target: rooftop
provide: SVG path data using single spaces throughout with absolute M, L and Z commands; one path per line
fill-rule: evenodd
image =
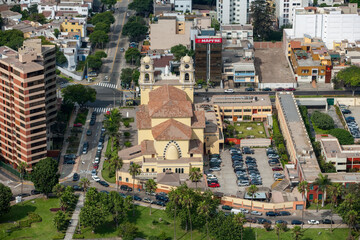
M 152 132 L 154 139 L 158 141 L 177 140 L 190 140 L 192 135 L 192 128 L 180 122 L 173 119 L 170 119 L 157 125 L 152 128 Z
M 219 105 L 220 107 L 235 106 L 249 107 L 256 106 L 264 106 L 271 107 L 271 103 L 269 95 L 214 95 L 212 98 L 210 103 L 214 105 Z
M 316 135 L 316 139 L 321 142 L 321 144 L 325 153 L 328 158 L 354 158 L 352 157 L 360 158 L 360 145 L 340 145 L 340 144 L 337 138 L 327 134 L 325 135 Z
M 251 24 L 239 25 L 241 24 L 231 24 L 227 25 L 223 25 L 221 26 L 221 30 L 227 31 L 231 31 L 246 30 L 253 30 L 253 28 Z

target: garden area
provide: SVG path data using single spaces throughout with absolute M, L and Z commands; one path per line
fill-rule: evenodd
M 264 124 L 261 122 L 234 122 L 234 124 L 228 124 L 226 128 L 226 135 L 231 138 L 233 137 L 242 139 L 243 138 L 266 138 L 266 132 L 265 134 Z
M 79 145 L 80 143 L 82 132 L 82 127 L 72 127 L 70 131 L 71 133 L 67 140 L 69 143 L 66 153 L 69 154 L 77 154 Z
M 80 124 L 85 125 L 87 116 L 88 114 L 88 109 L 86 108 L 81 109 L 79 110 L 76 118 L 74 122 L 75 123 L 82 123 Z

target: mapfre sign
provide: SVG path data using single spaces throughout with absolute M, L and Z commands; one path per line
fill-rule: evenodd
M 199 39 L 195 39 L 195 43 L 222 43 L 222 38 L 197 38 Z

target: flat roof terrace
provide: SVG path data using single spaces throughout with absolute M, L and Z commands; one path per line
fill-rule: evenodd
M 247 107 L 258 106 L 271 107 L 271 103 L 269 95 L 214 95 L 211 100 L 211 104 L 216 105 L 220 107 L 232 107 L 230 106 L 239 107 Z

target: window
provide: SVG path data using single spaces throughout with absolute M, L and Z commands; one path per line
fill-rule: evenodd
M 310 185 L 310 190 L 313 190 L 314 188 L 314 186 L 312 185 Z
M 152 167 L 151 172 L 154 172 L 154 168 L 153 169 Z
M 310 194 L 309 196 L 309 200 L 313 200 L 313 194 Z
M 129 182 L 129 178 L 126 178 L 126 182 Z
M 322 194 L 319 194 L 318 196 L 318 200 L 322 200 Z
M 146 172 L 149 172 L 149 168 L 146 168 Z
M 120 175 L 119 177 L 119 181 L 122 181 L 122 177 Z
M 301 74 L 302 72 L 304 74 L 305 73 L 309 73 L 309 70 L 302 70 Z

